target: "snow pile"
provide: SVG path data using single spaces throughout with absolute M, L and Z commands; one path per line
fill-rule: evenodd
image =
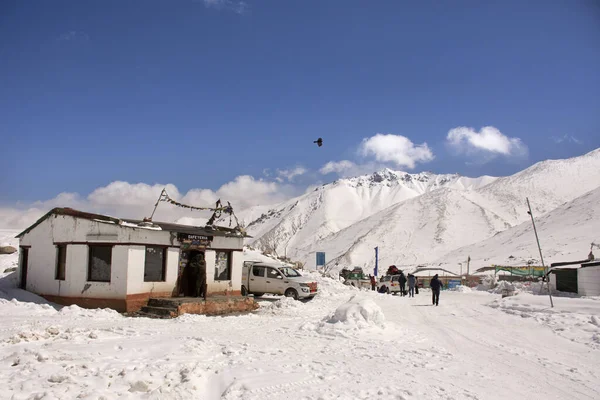
M 553 298 L 554 307 L 552 308 L 548 297 L 525 293 L 520 293 L 519 295 L 493 300 L 488 306 L 519 317 L 533 320 L 551 329 L 554 333 L 571 341 L 584 344 L 596 350 L 600 350 L 600 301 L 595 298 L 579 298 L 557 297 Z
M 470 287 L 462 285 L 459 285 L 455 287 L 448 290 L 462 293 L 468 293 L 472 292 L 472 289 Z
M 489 290 L 491 293 L 498 294 L 502 294 L 506 292 L 510 294 L 517 292 L 515 285 L 507 281 L 500 281 L 497 286 Z
M 385 317 L 381 308 L 372 300 L 359 295 L 354 295 L 347 303 L 343 304 L 336 309 L 332 316 L 328 318 L 326 322 L 333 324 L 341 324 L 353 328 L 369 328 L 374 327 L 385 328 Z
M 275 316 L 297 316 L 300 310 L 304 305 L 302 302 L 286 297 L 284 297 L 274 302 L 269 302 L 263 301 L 259 302 L 260 308 L 258 312 L 260 314 L 267 314 Z
M 112 309 L 106 308 L 88 309 L 82 308 L 76 305 L 72 305 L 63 307 L 58 313 L 67 317 L 72 318 L 91 318 L 114 319 L 119 319 L 124 317 L 116 311 Z

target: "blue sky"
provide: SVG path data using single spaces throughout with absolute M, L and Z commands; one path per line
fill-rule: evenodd
M 600 4 L 595 1 L 360 1 L 158 0 L 58 1 L 3 0 L 0 4 L 0 136 L 2 140 L 0 206 L 27 205 L 66 193 L 84 198 L 116 181 L 138 184 L 174 184 L 182 195 L 195 188 L 216 191 L 227 183 L 245 189 L 238 176 L 252 176 L 245 184 L 268 183 L 271 193 L 305 189 L 309 185 L 336 179 L 335 169 L 342 175 L 386 166 L 398 170 L 477 175 L 509 175 L 545 158 L 562 158 L 583 154 L 600 146 Z M 319 136 L 326 142 L 320 149 L 312 143 Z

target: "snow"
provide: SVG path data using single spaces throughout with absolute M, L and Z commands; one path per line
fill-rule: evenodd
M 189 398 L 210 399 L 411 399 L 434 398 L 459 399 L 599 398 L 598 359 L 600 348 L 600 298 L 554 297 L 555 307 L 550 309 L 547 296 L 535 295 L 537 288 L 521 286 L 515 295 L 503 299 L 497 294 L 460 287 L 453 291 L 442 291 L 439 307 L 432 307 L 430 290 L 422 290 L 414 298 L 386 295 L 345 286 L 338 281 L 315 272 L 305 273 L 319 282 L 319 294 L 311 301 L 297 301 L 280 296 L 265 296 L 259 299 L 260 308 L 253 313 L 218 317 L 186 315 L 170 320 L 125 317 L 111 310 L 57 306 L 9 285 L 12 273 L 4 274 L 0 286 L 17 297 L 0 299 L 0 384 L 4 388 L 0 398 L 15 399 L 114 399 L 170 399 Z M 247 249 L 245 259 L 259 259 L 259 253 Z

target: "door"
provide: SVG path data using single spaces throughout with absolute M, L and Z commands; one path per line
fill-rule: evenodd
M 21 247 L 20 249 L 21 257 L 21 263 L 20 272 L 21 270 L 20 279 L 20 288 L 26 290 L 27 281 L 28 259 L 28 248 Z
M 265 281 L 267 288 L 267 292 L 271 293 L 280 294 L 284 294 L 285 288 L 283 281 L 283 275 L 276 269 L 270 267 L 266 269 L 266 277 Z
M 567 270 L 560 270 L 556 271 L 556 289 L 559 291 L 576 293 L 578 292 L 577 269 L 571 269 Z
M 265 293 L 266 288 L 265 277 L 265 266 L 256 266 L 255 264 L 252 268 L 249 285 L 249 291 L 259 293 Z

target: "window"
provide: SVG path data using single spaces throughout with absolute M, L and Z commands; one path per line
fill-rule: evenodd
M 281 275 L 275 268 L 268 268 L 267 271 L 267 278 L 270 278 L 277 279 L 278 276 L 282 276 Z
M 110 282 L 111 278 L 112 246 L 89 245 L 89 250 L 88 281 L 105 282 Z
M 165 281 L 166 269 L 166 261 L 167 249 L 163 247 L 150 246 L 146 246 L 145 253 L 144 278 L 144 282 L 161 282 Z
M 281 267 L 280 270 L 284 276 L 289 277 L 298 277 L 302 276 L 298 271 L 292 268 L 288 267 Z
M 225 251 L 216 251 L 215 275 L 214 279 L 215 281 L 224 280 L 231 280 L 231 252 Z
M 65 280 L 66 262 L 66 255 L 67 245 L 57 245 L 56 248 L 57 251 L 56 256 L 56 263 L 55 280 Z
M 265 267 L 259 266 L 254 266 L 253 269 L 253 276 L 260 277 L 264 277 L 265 273 Z

